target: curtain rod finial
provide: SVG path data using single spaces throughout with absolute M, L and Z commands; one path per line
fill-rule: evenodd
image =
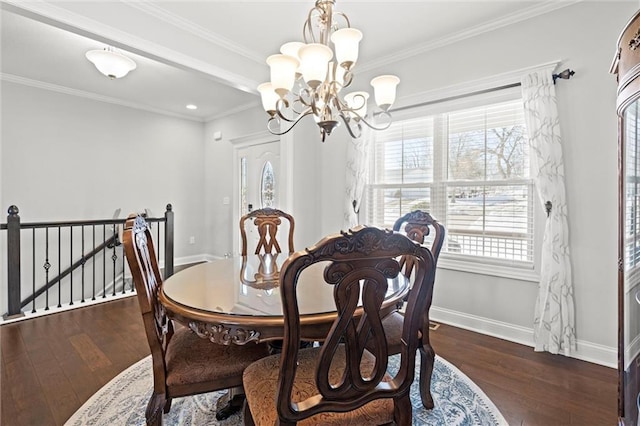
M 555 74 L 552 74 L 553 82 L 555 85 L 558 78 L 565 79 L 570 79 L 575 73 L 575 71 L 571 70 L 568 68 L 563 71 L 559 73 Z

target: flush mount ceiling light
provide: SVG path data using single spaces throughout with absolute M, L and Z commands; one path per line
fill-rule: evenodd
M 258 86 L 264 108 L 270 117 L 266 126 L 272 134 L 279 135 L 287 133 L 305 116 L 312 115 L 320 128 L 323 141 L 339 123 L 338 118 L 344 122 L 350 135 L 355 138 L 361 135 L 362 123 L 376 130 L 385 130 L 391 123 L 391 117 L 388 111 L 395 100 L 398 77 L 390 75 L 376 77 L 371 82 L 376 103 L 380 110 L 376 112 L 377 126 L 366 120 L 368 93 L 355 91 L 340 98 L 340 91 L 351 84 L 353 77 L 353 69 L 358 57 L 358 46 L 363 34 L 358 30 L 350 27 L 350 22 L 345 14 L 333 11 L 335 0 L 317 0 L 303 27 L 303 38 L 305 43 L 299 42 L 285 43 L 280 49 L 281 54 L 271 55 L 266 60 L 270 67 L 271 81 Z M 333 49 L 328 45 L 331 40 Z
M 118 52 L 115 48 L 109 46 L 101 50 L 92 50 L 87 52 L 86 55 L 87 59 L 94 64 L 97 69 L 103 74 L 111 79 L 120 78 L 126 76 L 128 72 L 136 68 L 136 63 L 131 59 Z

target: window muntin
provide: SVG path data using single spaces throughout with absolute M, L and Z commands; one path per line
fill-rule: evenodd
M 388 130 L 376 134 L 373 146 L 371 183 L 367 189 L 367 223 L 389 228 L 399 216 L 416 209 L 428 210 L 447 226 L 447 238 L 442 252 L 469 260 L 473 258 L 492 258 L 517 266 L 532 266 L 534 258 L 533 217 L 534 187 L 529 175 L 529 156 L 523 115 L 522 100 L 510 101 L 394 122 Z

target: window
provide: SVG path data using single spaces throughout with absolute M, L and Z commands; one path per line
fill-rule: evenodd
M 397 119 L 388 130 L 376 133 L 372 149 L 369 183 L 367 187 L 367 223 L 390 228 L 396 219 L 410 211 L 420 209 L 428 211 L 446 225 L 447 237 L 442 253 L 447 257 L 468 261 L 493 259 L 496 263 L 532 269 L 534 260 L 534 188 L 529 172 L 529 155 L 521 98 L 433 114 L 413 112 L 409 118 Z

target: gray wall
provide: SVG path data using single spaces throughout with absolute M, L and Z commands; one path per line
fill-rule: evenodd
M 204 213 L 204 173 L 203 146 L 204 124 L 156 114 L 6 82 L 2 82 L 2 160 L 0 171 L 0 205 L 5 219 L 8 206 L 15 204 L 20 208 L 21 220 L 25 222 L 111 218 L 116 207 L 122 209 L 121 217 L 150 208 L 154 216 L 162 216 L 167 203 L 171 203 L 176 214 L 175 233 L 176 241 L 175 252 L 177 257 L 200 255 L 204 250 L 204 241 L 200 238 Z M 2 274 L 1 300 L 6 304 L 6 274 Z M 189 236 L 198 236 L 194 245 L 187 244 Z M 6 264 L 3 255 L 2 268 Z

